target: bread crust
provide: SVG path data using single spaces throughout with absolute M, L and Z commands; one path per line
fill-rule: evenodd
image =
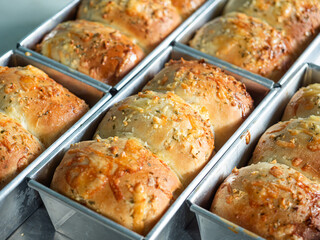
M 113 28 L 107 27 L 99 23 L 82 20 L 70 21 L 61 23 L 46 36 L 41 43 L 37 45 L 37 50 L 42 54 L 93 78 L 113 86 L 117 84 L 121 78 L 133 68 L 144 56 L 142 49 L 131 41 L 130 39 Z
M 320 189 L 319 185 L 311 181 L 300 173 L 291 168 L 282 164 L 258 163 L 239 169 L 234 169 L 233 173 L 222 183 L 217 192 L 213 201 L 211 209 L 212 212 L 261 236 L 267 239 L 290 240 L 300 239 L 309 240 L 315 240 L 320 238 L 320 222 L 319 207 Z
M 181 184 L 179 180 L 166 164 L 142 145 L 140 141 L 134 138 L 123 138 L 114 137 L 106 139 L 81 142 L 73 145 L 66 153 L 62 161 L 56 170 L 51 184 L 51 188 L 75 200 L 132 230 L 145 235 L 159 219 L 177 195 L 181 188 Z
M 245 85 L 230 75 L 225 74 L 222 70 L 200 60 L 188 61 L 182 59 L 177 61 L 173 60 L 166 64 L 164 68 L 144 87 L 144 90 L 149 90 L 163 92 L 169 91 L 176 94 L 192 106 L 201 114 L 204 119 L 208 118 L 213 126 L 215 134 L 215 146 L 220 149 L 222 146 L 236 130 L 253 109 L 253 101 L 246 89 Z
M 278 31 L 259 19 L 247 16 L 241 13 L 229 13 L 229 14 L 219 17 L 207 23 L 201 28 L 197 32 L 195 36 L 190 42 L 190 46 L 198 50 L 226 61 L 239 67 L 249 71 L 272 79 L 276 81 L 281 77 L 290 65 L 292 61 L 291 56 L 292 49 L 291 49 L 287 39 Z
M 150 91 L 146 91 L 129 97 L 113 106 L 107 113 L 99 125 L 96 132 L 95 137 L 106 138 L 110 136 L 133 136 L 142 140 L 149 149 L 163 160 L 177 174 L 184 186 L 185 186 L 191 181 L 207 162 L 210 158 L 214 148 L 214 142 L 212 129 L 208 122 L 202 118 L 195 110 L 182 99 L 173 93 L 159 93 Z
M 206 1 L 207 0 L 171 0 L 173 6 L 177 9 L 181 16 L 185 19 L 190 15 Z
M 121 33 L 125 34 L 131 38 L 147 52 L 151 51 L 156 46 L 182 22 L 182 19 L 176 9 L 172 5 L 170 0 L 128 0 L 124 1 L 116 0 L 111 1 L 109 0 L 83 0 L 80 5 L 77 18 L 100 22 L 108 26 L 118 29 Z
M 306 176 L 316 181 L 320 182 L 320 117 L 312 116 L 308 118 L 292 119 L 288 121 L 278 123 L 269 128 L 261 137 L 253 154 L 252 161 L 253 163 L 262 162 L 270 162 L 277 159 L 277 162 L 285 164 L 301 172 Z
M 43 150 L 43 148 L 40 142 L 17 122 L 11 118 L 0 112 L 0 189 L 3 187 L 11 180 L 39 155 Z
M 30 65 L 23 67 L 0 67 L 0 109 L 6 114 L 16 120 L 31 133 L 35 136 L 47 147 L 53 143 L 57 138 L 69 128 L 83 115 L 87 112 L 88 108 L 87 104 L 82 100 L 77 97 L 50 78 L 42 71 Z

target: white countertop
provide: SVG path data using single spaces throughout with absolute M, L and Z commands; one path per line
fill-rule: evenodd
M 6 52 L 12 49 L 16 49 L 16 43 L 23 38 L 39 25 L 46 20 L 52 16 L 66 5 L 73 0 L 0 0 L 0 56 Z

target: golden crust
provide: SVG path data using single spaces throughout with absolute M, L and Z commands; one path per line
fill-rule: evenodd
M 89 76 L 110 85 L 114 85 L 145 56 L 143 51 L 127 37 L 116 30 L 98 23 L 80 20 L 64 22 L 60 24 L 44 38 L 41 44 L 37 44 L 37 49 L 41 54 L 60 62 Z
M 289 0 L 291 1 L 283 0 L 229 0 L 223 13 L 227 13 L 233 11 L 243 12 L 247 15 L 258 18 L 266 22 L 273 27 L 282 32 L 284 36 L 288 37 L 295 53 L 298 54 L 306 47 L 308 43 L 320 30 L 320 4 L 319 0 Z
M 214 128 L 215 136 L 215 147 L 220 148 L 236 130 L 250 113 L 253 108 L 253 101 L 246 89 L 244 84 L 238 81 L 233 77 L 224 73 L 221 69 L 215 67 L 202 61 L 186 61 L 182 59 L 178 61 L 171 60 L 143 89 L 164 92 L 170 91 L 173 92 L 190 104 L 205 118 L 207 112 L 209 115 L 209 119 Z
M 150 51 L 158 44 L 182 22 L 182 19 L 175 8 L 174 8 L 169 0 L 128 0 L 124 1 L 116 0 L 111 1 L 109 0 L 82 0 L 78 13 L 78 18 L 83 19 L 100 22 L 119 30 L 133 39 L 142 47 L 147 51 Z
M 211 211 L 222 217 L 239 225 L 267 239 L 290 240 L 300 239 L 309 240 L 315 240 L 320 238 L 320 217 L 319 213 L 320 201 L 320 189 L 319 185 L 311 181 L 300 173 L 282 164 L 259 163 L 236 170 L 223 182 L 216 194 L 212 204 Z
M 50 78 L 42 71 L 30 65 L 24 67 L 17 67 L 9 68 L 0 66 L 0 109 L 10 117 L 15 119 L 34 135 L 47 147 L 51 144 L 64 132 L 80 118 L 89 109 L 85 102 L 74 95 Z
M 113 106 L 107 113 L 97 129 L 96 133 L 96 137 L 105 138 L 111 136 L 133 136 L 142 140 L 150 150 L 162 159 L 179 177 L 184 186 L 188 184 L 208 161 L 214 148 L 214 144 L 213 133 L 209 124 L 189 105 L 182 99 L 172 93 L 164 94 L 150 91 L 146 91 L 133 96 L 129 97 Z
M 253 158 L 252 159 L 253 163 L 262 162 L 270 162 L 275 159 L 280 163 L 285 164 L 301 172 L 309 178 L 320 182 L 320 117 L 313 116 L 303 119 L 292 119 L 289 121 L 277 123 L 268 129 L 262 136 L 259 141 L 253 154 Z
M 136 232 L 146 234 L 160 217 L 168 207 L 181 187 L 181 183 L 169 167 L 147 149 L 136 138 L 122 138 L 114 137 L 103 140 L 82 142 L 74 145 L 68 150 L 59 166 L 56 170 L 51 184 L 51 188 L 85 205 L 90 208 Z
M 277 80 L 286 70 L 292 60 L 290 58 L 291 49 L 286 38 L 279 32 L 264 22 L 256 18 L 250 17 L 240 13 L 231 13 L 224 16 L 219 17 L 207 23 L 197 32 L 195 36 L 190 42 L 190 46 L 201 51 L 226 61 L 254 73 Z
M 5 115 L 0 112 L 0 189 L 5 185 L 21 171 L 39 155 L 43 150 L 43 149 L 39 141 L 19 124 L 19 123 Z
M 296 92 L 287 105 L 284 114 L 282 118 L 283 121 L 286 121 L 292 118 L 301 118 L 308 117 L 312 115 L 320 116 L 320 84 L 316 83 L 300 89 Z
M 183 18 L 187 18 L 190 15 L 206 1 L 207 0 L 171 0 L 172 4 L 178 11 Z

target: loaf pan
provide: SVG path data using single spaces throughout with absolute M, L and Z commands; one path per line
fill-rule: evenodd
M 231 173 L 233 168 L 237 166 L 239 168 L 247 164 L 260 137 L 269 127 L 277 122 L 281 119 L 284 109 L 287 104 L 296 91 L 301 87 L 313 83 L 320 82 L 320 67 L 310 63 L 305 63 L 298 68 L 294 73 L 285 76 L 291 81 L 291 84 L 287 84 L 280 89 L 278 94 L 274 98 L 259 114 L 257 118 L 249 124 L 238 139 L 234 142 L 230 148 L 203 180 L 189 197 L 187 201 L 190 206 L 191 211 L 196 214 L 202 240 L 203 239 L 240 239 L 260 239 L 262 238 L 214 214 L 209 211 L 213 198 L 215 192 L 226 177 Z
M 192 51 L 191 49 L 197 51 L 200 55 L 200 53 L 204 56 L 209 59 L 217 59 L 216 57 L 203 53 L 188 46 L 188 42 L 192 39 L 197 30 L 198 30 L 205 24 L 216 17 L 221 16 L 223 9 L 227 2 L 227 0 L 217 0 L 209 6 L 205 10 L 201 15 L 197 17 L 197 19 L 190 24 L 179 34 L 175 40 L 175 45 L 184 45 L 187 51 Z M 319 36 L 315 38 L 304 51 L 295 61 L 290 67 L 287 72 L 291 71 L 295 71 L 302 63 L 306 62 L 306 58 L 312 58 L 311 62 L 317 63 L 320 59 L 319 55 L 320 53 L 320 34 L 317 35 Z M 228 66 L 232 66 L 234 69 L 238 69 L 245 72 L 249 75 L 255 75 L 256 78 L 265 78 L 261 76 L 250 72 L 234 65 L 224 61 Z M 287 81 L 283 74 L 282 78 L 277 81 L 281 86 L 283 84 Z
M 66 21 L 75 19 L 80 0 L 76 0 L 72 2 L 59 12 L 41 25 L 31 33 L 18 43 L 18 47 L 21 51 L 28 52 L 34 56 L 55 66 L 59 68 L 72 73 L 76 75 L 81 78 L 94 82 L 98 85 L 105 89 L 110 90 L 112 86 L 105 84 L 60 63 L 42 55 L 34 51 L 36 44 L 40 42 L 44 36 L 60 23 Z M 168 47 L 173 40 L 190 24 L 207 8 L 216 0 L 208 0 L 197 10 L 179 26 L 169 35 L 150 53 L 138 64 L 118 83 L 114 86 L 113 90 L 118 91 L 126 84 L 148 64 L 155 56 Z
M 47 149 L 7 185 L 2 189 L 0 191 L 0 211 L 1 215 L 0 220 L 0 239 L 5 239 L 40 206 L 41 200 L 34 190 L 28 188 L 25 177 L 35 166 L 48 157 L 49 154 L 58 146 L 79 127 L 83 124 L 87 118 L 95 112 L 105 102 L 112 96 L 108 93 L 102 97 L 102 92 L 91 86 L 87 85 L 81 81 L 56 70 L 43 63 L 40 62 L 33 58 L 27 57 L 22 52 L 16 51 L 11 51 L 0 57 L 0 66 L 7 66 L 11 67 L 18 66 L 25 66 L 30 64 L 46 72 L 48 75 L 67 88 L 76 95 L 82 98 L 89 104 L 91 109 L 76 123 Z M 85 85 L 89 92 L 78 92 L 79 85 L 81 86 Z
M 215 163 L 238 137 L 244 129 L 272 99 L 277 90 L 272 89 L 274 82 L 249 79 L 217 62 L 209 61 L 208 62 L 222 68 L 228 73 L 243 81 L 254 100 L 256 108 L 236 132 L 220 150 L 216 154 L 204 168 L 175 201 L 149 233 L 145 236 L 137 234 L 77 203 L 53 191 L 49 187 L 54 171 L 60 162 L 64 154 L 71 144 L 79 141 L 91 139 L 99 122 L 103 119 L 104 114 L 112 105 L 128 96 L 136 93 L 158 72 L 162 69 L 165 63 L 172 59 L 179 59 L 182 57 L 186 59 L 198 59 L 202 57 L 185 51 L 177 47 L 169 47 L 160 54 L 141 72 L 123 88 L 106 104 L 89 119 L 60 146 L 59 149 L 38 166 L 29 176 L 29 186 L 39 191 L 54 226 L 57 231 L 73 239 L 98 239 L 107 236 L 111 239 L 179 239 L 183 236 L 186 236 L 186 228 L 193 216 L 190 213 L 186 204 L 186 199 L 200 181 L 214 165 Z

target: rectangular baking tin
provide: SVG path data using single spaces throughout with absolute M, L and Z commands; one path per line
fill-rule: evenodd
M 181 46 L 179 45 L 184 45 L 185 49 L 189 51 L 195 50 L 200 55 L 204 56 L 209 59 L 219 59 L 215 57 L 204 53 L 203 53 L 198 50 L 191 48 L 188 44 L 189 40 L 193 37 L 197 30 L 201 28 L 205 24 L 211 20 L 221 15 L 224 7 L 228 0 L 217 0 L 206 9 L 201 15 L 197 17 L 196 21 L 195 21 L 190 24 L 179 34 L 175 40 L 175 44 Z M 302 63 L 306 62 L 306 59 L 309 59 L 309 62 L 312 62 L 316 64 L 320 61 L 320 32 L 304 51 L 295 61 L 290 67 L 287 72 L 292 72 L 296 70 Z M 221 60 L 219 61 L 225 62 L 226 65 L 231 66 L 235 69 L 237 69 L 242 72 L 257 78 L 263 79 L 264 77 L 250 72 L 227 62 Z M 282 86 L 288 79 L 284 77 L 284 74 L 279 81 L 276 82 Z
M 240 137 L 234 142 L 230 148 L 203 180 L 189 197 L 188 201 L 190 208 L 196 215 L 202 239 L 240 239 L 261 239 L 260 237 L 210 212 L 209 210 L 215 192 L 224 179 L 229 175 L 235 166 L 240 167 L 246 165 L 250 158 L 258 140 L 266 129 L 280 120 L 285 107 L 295 92 L 302 86 L 317 82 L 320 83 L 320 67 L 313 64 L 306 63 L 299 66 L 299 68 L 292 74 L 286 74 L 285 78 L 289 78 L 292 84 L 287 84 L 280 89 L 278 94 L 274 98 L 260 113 L 258 117 L 253 121 L 249 125 L 243 132 Z M 250 142 L 246 142 L 246 136 L 250 136 Z
M 192 218 L 185 201 L 187 197 L 233 142 L 243 130 L 268 103 L 272 99 L 277 90 L 272 90 L 273 82 L 269 81 L 261 82 L 248 79 L 240 75 L 233 73 L 234 70 L 209 60 L 209 62 L 222 68 L 228 73 L 243 81 L 252 95 L 256 103 L 256 108 L 238 130 L 216 154 L 207 165 L 189 185 L 179 197 L 166 212 L 160 220 L 150 232 L 144 237 L 127 229 L 116 223 L 65 197 L 55 192 L 48 188 L 55 169 L 61 160 L 64 154 L 71 144 L 82 140 L 86 140 L 91 138 L 98 124 L 101 120 L 105 113 L 112 105 L 128 96 L 137 93 L 155 74 L 161 70 L 166 62 L 170 59 L 179 59 L 183 57 L 186 59 L 199 59 L 200 57 L 177 47 L 168 47 L 128 84 L 123 88 L 106 104 L 89 119 L 86 122 L 82 127 L 65 141 L 56 152 L 51 155 L 48 159 L 40 164 L 29 176 L 30 177 L 29 186 L 39 191 L 45 205 L 56 230 L 61 233 L 73 239 L 82 239 L 84 238 L 97 239 L 103 236 L 112 236 L 112 239 L 178 239 L 185 234 L 185 229 Z
M 91 89 L 90 85 L 85 87 L 90 90 L 91 94 L 77 94 L 78 89 L 78 85 L 83 86 L 82 82 L 69 76 L 55 70 L 40 62 L 35 59 L 26 57 L 23 52 L 15 51 L 9 51 L 0 58 L 0 66 L 7 66 L 11 67 L 18 66 L 25 66 L 29 64 L 33 65 L 46 72 L 51 77 L 56 80 L 60 80 L 59 83 L 63 85 L 90 104 L 91 109 L 75 124 L 37 158 L 6 186 L 0 190 L 0 239 L 5 239 L 40 206 L 41 201 L 37 193 L 28 187 L 24 177 L 38 164 L 42 161 L 58 146 L 74 131 L 83 124 L 88 117 L 101 107 L 111 96 L 109 93 L 100 99 L 101 92 L 96 89 Z
M 88 81 L 94 82 L 97 85 L 108 90 L 112 88 L 112 86 L 105 84 L 77 71 L 58 62 L 42 55 L 34 51 L 36 44 L 40 42 L 43 37 L 61 22 L 75 19 L 77 9 L 80 3 L 80 0 L 76 0 L 72 2 L 59 12 L 41 25 L 26 37 L 18 43 L 18 47 L 21 51 L 30 53 L 43 61 L 45 61 L 59 68 L 69 72 L 75 75 Z M 155 57 L 162 51 L 167 48 L 174 39 L 190 24 L 195 21 L 198 16 L 206 9 L 213 4 L 216 0 L 209 0 L 206 2 L 188 18 L 181 24 L 169 35 L 137 65 L 120 81 L 115 85 L 113 89 L 116 91 L 118 91 L 126 84 L 137 74 Z

